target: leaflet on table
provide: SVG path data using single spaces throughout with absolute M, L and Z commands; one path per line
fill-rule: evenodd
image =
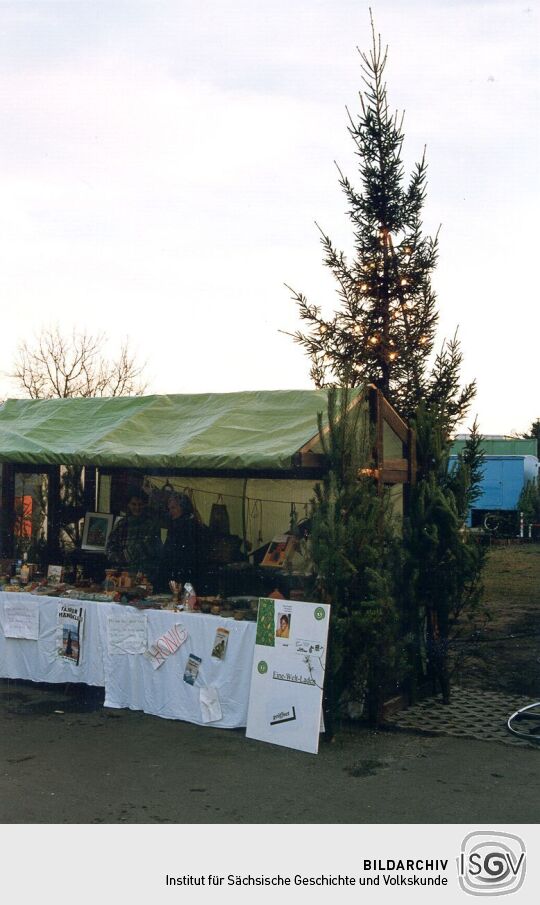
M 215 637 L 212 650 L 211 657 L 218 660 L 224 660 L 227 648 L 230 632 L 229 630 L 223 627 L 218 627 L 216 631 Z
M 253 738 L 317 754 L 321 719 L 325 664 L 330 607 L 322 604 L 264 598 L 259 601 L 255 651 L 253 663 L 246 735 Z
M 109 655 L 136 654 L 144 654 L 147 648 L 147 617 L 145 613 L 121 612 L 107 617 L 108 639 L 108 647 Z
M 185 641 L 188 636 L 188 632 L 181 623 L 176 623 L 173 627 L 157 639 L 155 643 L 150 646 L 144 655 L 150 662 L 154 669 L 161 667 L 167 658 L 175 653 Z
M 14 602 L 6 601 L 4 609 L 4 634 L 6 638 L 10 638 L 34 640 L 38 640 L 39 636 L 39 608 L 34 601 L 20 601 Z
M 185 669 L 183 678 L 186 683 L 193 686 L 198 676 L 201 663 L 202 663 L 202 659 L 193 653 L 190 653 Z
M 60 604 L 58 608 L 57 641 L 57 654 L 60 658 L 69 660 L 78 666 L 82 657 L 83 634 L 83 629 L 85 613 L 85 608 L 66 604 Z

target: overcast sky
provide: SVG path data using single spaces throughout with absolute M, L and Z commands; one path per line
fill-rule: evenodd
M 125 336 L 146 364 L 150 391 L 162 393 L 310 387 L 308 363 L 301 349 L 282 333 L 299 325 L 285 281 L 331 312 L 336 304 L 334 285 L 323 267 L 315 220 L 347 251 L 352 240 L 333 160 L 354 180 L 356 167 L 344 106 L 357 110 L 360 75 L 357 45 L 366 49 L 370 40 L 368 6 L 358 0 L 85 0 L 0 2 L 0 298 L 2 302 L 2 370 L 8 374 L 17 344 L 50 322 L 107 332 L 111 355 Z M 390 47 L 387 74 L 390 106 L 406 110 L 404 159 L 409 169 L 427 144 L 429 185 L 424 228 L 432 234 L 441 223 L 440 262 L 435 279 L 440 309 L 440 341 L 458 327 L 465 356 L 464 377 L 479 379 L 474 411 L 485 434 L 524 430 L 540 412 L 538 387 L 537 214 L 539 198 L 538 2 L 383 0 L 373 4 L 376 26 Z M 15 396 L 14 387 L 4 375 L 0 393 Z

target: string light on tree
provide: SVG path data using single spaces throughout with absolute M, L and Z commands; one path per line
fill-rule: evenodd
M 321 231 L 325 262 L 337 281 L 340 304 L 327 332 L 314 343 L 312 335 L 299 332 L 295 336 L 317 363 L 312 372 L 318 387 L 337 380 L 348 381 L 352 370 L 355 383 L 368 382 L 375 384 L 406 419 L 414 412 L 424 385 L 423 375 L 434 340 L 437 318 L 434 295 L 430 282 L 437 256 L 437 239 L 422 235 L 421 217 L 426 185 L 426 163 L 423 157 L 407 178 L 401 159 L 404 139 L 401 116 L 393 113 L 387 99 L 384 74 L 386 53 L 374 31 L 371 51 L 360 55 L 365 88 L 360 97 L 361 108 L 356 118 L 349 114 L 349 129 L 360 163 L 359 189 L 340 171 L 340 184 L 346 196 L 354 237 L 354 254 L 350 259 L 334 245 L 329 237 Z M 319 309 L 295 293 L 301 318 L 312 326 L 319 321 Z M 320 370 L 322 352 L 330 357 L 326 372 Z M 394 345 L 389 345 L 390 326 Z M 425 334 L 426 342 L 418 341 Z

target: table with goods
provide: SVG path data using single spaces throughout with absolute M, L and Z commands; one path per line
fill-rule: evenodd
M 170 595 L 153 595 L 144 576 L 132 577 L 109 570 L 103 585 L 69 586 L 60 582 L 54 584 L 29 580 L 25 584 L 8 577 L 0 586 L 0 677 L 51 683 L 81 683 L 105 687 L 105 707 L 140 710 L 163 717 L 224 728 L 246 726 L 251 669 L 255 639 L 258 598 L 248 596 L 225 599 L 214 597 L 197 598 L 194 593 L 174 589 Z

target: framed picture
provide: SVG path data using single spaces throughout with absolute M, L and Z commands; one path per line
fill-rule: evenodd
M 296 548 L 296 539 L 291 535 L 279 535 L 273 538 L 262 561 L 261 566 L 283 567 L 294 552 Z
M 113 513 L 95 513 L 87 512 L 85 518 L 81 548 L 88 551 L 95 552 L 105 552 L 107 542 L 113 523 Z

